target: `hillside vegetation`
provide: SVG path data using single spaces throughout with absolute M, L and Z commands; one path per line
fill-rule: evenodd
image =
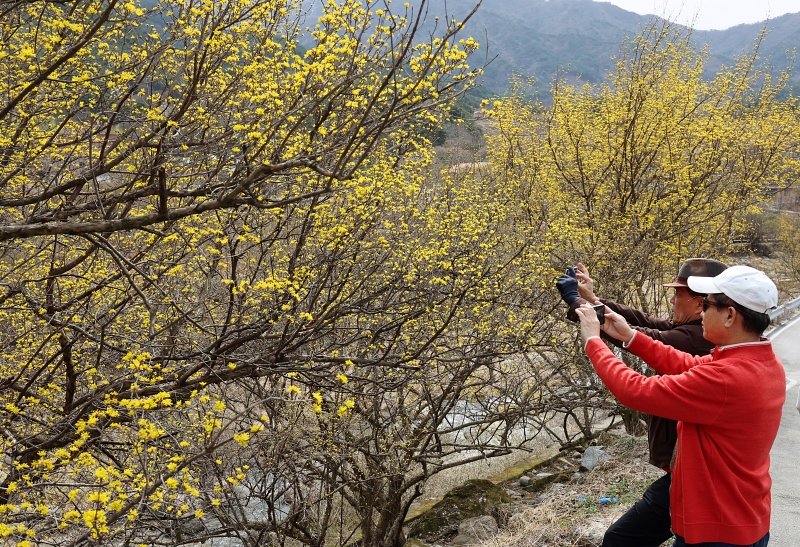
M 537 78 L 541 91 L 547 91 L 553 78 L 559 70 L 569 72 L 572 76 L 591 83 L 599 83 L 613 67 L 623 39 L 638 34 L 647 22 L 658 17 L 633 13 L 606 2 L 587 0 L 483 0 L 480 8 L 466 26 L 466 32 L 481 42 L 480 56 L 487 54 L 493 60 L 485 71 L 485 85 L 500 94 L 506 89 L 513 74 Z M 722 66 L 734 66 L 736 57 L 750 52 L 756 39 L 765 26 L 769 33 L 759 51 L 762 61 L 772 64 L 779 70 L 790 65 L 787 53 L 800 44 L 800 13 L 782 15 L 769 21 L 737 26 L 721 31 L 692 31 L 692 39 L 697 48 L 708 43 L 710 56 L 704 68 L 704 78 L 711 79 Z M 430 4 L 430 10 L 441 14 L 445 8 L 459 21 L 477 4 L 474 0 L 436 0 Z M 792 75 L 792 82 L 800 82 L 800 76 Z

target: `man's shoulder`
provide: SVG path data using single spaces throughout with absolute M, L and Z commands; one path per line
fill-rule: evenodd
M 686 323 L 680 324 L 675 324 L 674 329 L 678 329 L 695 334 L 698 333 L 702 336 L 703 329 L 701 320 L 697 320 Z
M 785 395 L 785 369 L 780 360 L 774 352 L 769 340 L 755 343 L 741 344 L 720 347 L 715 353 L 715 357 L 708 365 L 718 367 L 723 375 L 740 383 L 745 381 L 745 390 L 752 390 L 753 383 L 758 384 L 760 392 L 771 392 Z

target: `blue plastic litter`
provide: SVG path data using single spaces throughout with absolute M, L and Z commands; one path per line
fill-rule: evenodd
M 605 498 L 601 498 L 598 500 L 600 504 L 606 505 L 610 503 L 616 503 L 618 502 L 617 498 L 613 498 L 603 497 Z

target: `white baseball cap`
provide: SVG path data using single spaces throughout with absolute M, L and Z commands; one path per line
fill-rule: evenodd
M 707 294 L 724 294 L 735 302 L 749 309 L 760 313 L 764 313 L 777 306 L 778 298 L 778 292 L 776 286 L 765 273 L 754 268 L 742 265 L 731 266 L 715 277 L 706 277 L 690 276 L 687 281 L 689 288 L 695 292 Z

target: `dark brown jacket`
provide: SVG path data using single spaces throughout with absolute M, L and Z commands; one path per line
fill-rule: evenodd
M 687 353 L 699 356 L 710 354 L 715 346 L 703 337 L 701 319 L 679 325 L 670 320 L 659 318 L 613 301 L 600 298 L 601 302 L 618 314 L 622 315 L 631 326 L 649 337 Z M 676 421 L 657 416 L 648 416 L 648 435 L 650 463 L 662 469 L 668 469 L 677 439 Z M 570 308 L 567 317 L 574 322 L 578 319 L 574 309 L 587 301 L 580 297 Z M 623 343 L 601 333 L 602 338 L 621 348 Z

